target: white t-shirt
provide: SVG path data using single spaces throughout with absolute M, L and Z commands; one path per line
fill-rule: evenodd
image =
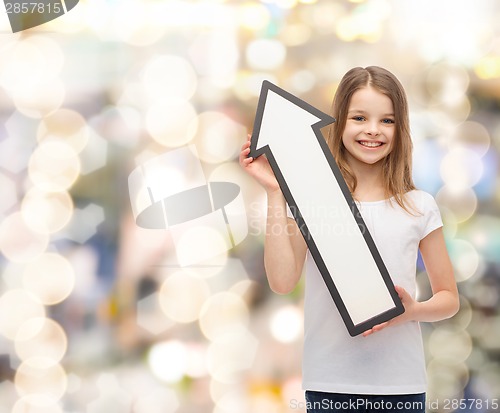
M 388 328 L 367 337 L 349 335 L 322 277 L 309 251 L 306 258 L 306 277 L 304 317 L 303 389 L 308 390 L 341 393 L 366 394 L 405 394 L 426 392 L 426 376 L 423 346 L 419 322 L 409 322 Z M 443 225 L 438 207 L 431 194 L 415 189 L 407 194 L 421 215 L 411 216 L 394 201 L 357 202 L 358 207 L 381 256 L 395 285 L 403 286 L 413 298 L 416 292 L 416 265 L 419 242 L 429 233 Z

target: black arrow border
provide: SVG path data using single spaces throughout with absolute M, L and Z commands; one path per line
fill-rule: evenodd
M 393 282 L 363 219 L 329 148 L 321 132 L 322 128 L 333 123 L 335 119 L 297 97 L 264 79 L 259 98 L 251 141 L 250 156 L 255 158 L 265 154 L 270 164 L 286 200 L 316 264 L 326 284 L 344 322 L 350 335 L 354 337 L 378 324 L 388 321 L 404 312 L 404 307 L 395 289 Z M 310 233 L 276 160 L 268 144 L 256 150 L 269 89 L 285 99 L 318 117 L 320 121 L 311 126 L 348 205 L 367 244 L 375 262 L 393 300 L 394 308 L 355 325 L 338 291 L 319 251 Z

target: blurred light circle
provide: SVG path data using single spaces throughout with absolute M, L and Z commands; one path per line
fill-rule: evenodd
M 319 2 L 313 7 L 302 7 L 300 10 L 301 20 L 309 27 L 314 28 L 314 32 L 321 35 L 325 34 L 330 35 L 335 32 L 338 21 L 348 13 L 345 3 L 329 2 Z
M 276 413 L 281 413 L 282 409 L 282 403 L 277 392 L 274 388 L 269 389 L 263 389 L 254 393 L 248 397 L 249 400 L 244 404 L 247 406 L 251 406 L 251 411 L 259 412 Z
M 485 155 L 488 150 L 489 150 L 491 141 L 490 135 L 485 126 L 477 122 L 471 121 L 467 121 L 458 125 L 452 136 L 450 143 L 453 145 L 461 145 L 481 156 Z
M 173 413 L 178 411 L 180 404 L 176 393 L 173 389 L 162 386 L 141 392 L 135 401 L 133 407 L 133 413 Z
M 283 343 L 290 343 L 298 339 L 302 333 L 303 320 L 302 313 L 296 306 L 288 305 L 279 309 L 271 316 L 270 325 L 271 333 L 275 339 Z
M 58 405 L 58 400 L 52 397 L 46 395 L 34 394 L 30 394 L 18 399 L 18 400 L 13 407 L 11 413 L 63 413 L 62 408 Z
M 207 355 L 207 366 L 209 374 L 215 379 L 224 383 L 232 383 L 237 382 L 239 373 L 250 368 L 253 364 L 258 344 L 256 338 L 244 327 L 240 325 L 225 333 L 217 336 L 218 337 L 209 344 Z
M 190 99 L 196 91 L 197 85 L 197 77 L 194 70 L 188 61 L 178 56 L 170 55 L 164 55 L 155 57 L 148 62 L 144 70 L 142 81 L 145 90 L 149 98 L 154 100 L 159 99 L 163 101 L 167 100 L 178 101 L 186 101 Z
M 196 133 L 197 127 L 197 115 L 195 109 L 190 103 L 181 101 L 175 102 L 167 99 L 157 101 L 149 107 L 146 116 L 146 128 L 154 140 L 164 146 L 171 147 L 176 147 L 184 145 L 190 141 Z
M 213 266 L 215 272 L 220 271 L 220 267 L 224 266 L 227 260 L 227 252 L 229 245 L 224 236 L 217 230 L 211 227 L 202 225 L 196 225 L 185 230 L 179 238 L 175 245 L 177 258 L 180 263 L 203 263 L 204 266 Z
M 244 72 L 239 74 L 233 89 L 237 97 L 242 100 L 249 100 L 259 96 L 263 80 L 267 80 L 273 83 L 278 83 L 277 78 L 273 75 L 269 73 L 259 72 Z
M 59 44 L 50 37 L 43 35 L 27 36 L 26 41 L 31 43 L 39 51 L 43 54 L 45 63 L 43 69 L 45 77 L 46 78 L 54 77 L 60 74 L 64 65 L 65 56 L 63 50 Z M 42 68 L 37 67 L 37 71 L 41 70 Z
M 467 361 L 467 365 L 469 366 L 470 370 L 478 371 L 481 370 L 487 361 L 484 350 L 475 346 L 472 351 Z
M 463 390 L 469 379 L 469 372 L 467 366 L 462 362 L 453 363 L 453 364 L 444 363 L 434 358 L 427 366 L 428 386 L 428 400 L 437 400 L 459 398 Z M 448 347 L 447 342 L 443 346 Z
M 278 413 L 266 406 L 258 406 L 253 410 L 255 406 L 251 402 L 251 395 L 239 390 L 234 389 L 229 391 L 228 391 L 219 398 L 216 403 L 214 408 L 211 413 L 227 413 L 236 412 L 255 411 L 257 412 L 264 411 L 267 413 Z M 260 407 L 265 407 L 262 411 Z M 252 410 L 248 410 L 249 406 Z
M 302 389 L 302 380 L 301 376 L 292 376 L 287 378 L 287 379 L 283 384 L 281 390 L 282 401 L 289 404 L 289 401 L 294 399 L 300 402 L 305 403 L 304 397 L 304 393 Z
M 105 133 L 106 139 L 100 136 L 93 128 L 89 128 L 89 141 L 85 147 L 79 155 L 81 164 L 80 173 L 82 175 L 87 175 L 105 166 L 107 161 L 110 145 L 108 141 L 112 138 L 111 133 L 107 136 L 107 130 Z M 127 141 L 127 137 L 125 133 L 120 146 L 126 146 L 131 143 Z
M 292 23 L 285 26 L 280 33 L 280 37 L 284 44 L 290 47 L 302 45 L 306 43 L 311 38 L 312 32 L 311 27 L 305 24 L 301 23 Z
M 0 250 L 8 260 L 15 262 L 27 262 L 34 259 L 45 251 L 48 245 L 49 239 L 48 235 L 36 232 L 28 226 L 20 212 L 15 212 L 4 219 L 0 224 Z
M 22 324 L 19 329 L 15 339 L 15 351 L 19 358 L 24 361 L 30 359 L 38 357 L 42 357 L 49 362 L 51 361 L 55 364 L 61 361 L 67 349 L 67 338 L 65 333 L 61 326 L 53 320 L 46 318 L 31 318 Z
M 15 339 L 22 325 L 27 321 L 33 318 L 45 317 L 45 308 L 32 294 L 20 289 L 13 289 L 5 292 L 0 298 L 0 334 L 4 335 L 7 338 L 13 340 Z
M 470 324 L 472 319 L 472 308 L 470 303 L 468 299 L 463 295 L 459 295 L 460 303 L 460 307 L 459 311 L 450 321 L 455 328 L 463 330 L 467 328 Z
M 431 334 L 429 338 L 429 350 L 433 357 L 439 360 L 440 363 L 451 364 L 457 364 L 465 361 L 472 351 L 472 340 L 468 332 L 463 330 L 450 330 L 443 328 L 436 328 Z
M 23 38 L 11 43 L 4 52 L 0 66 L 0 84 L 6 89 L 11 92 L 21 89 L 29 90 L 52 79 L 60 73 L 64 62 L 64 56 L 60 47 L 55 41 L 48 37 L 36 35 Z
M 218 337 L 226 333 L 230 332 L 239 327 L 247 325 L 249 320 L 249 312 L 246 304 L 238 294 L 227 292 L 220 292 L 210 297 L 205 303 L 201 311 L 199 322 L 201 331 L 210 340 L 214 340 Z
M 198 319 L 202 306 L 208 298 L 210 293 L 208 286 L 204 280 L 199 278 L 195 278 L 186 272 L 179 271 L 168 277 L 163 283 L 160 290 L 159 295 L 160 306 L 165 315 L 174 321 L 182 323 L 189 323 Z
M 446 185 L 450 187 L 451 190 L 458 191 L 471 187 L 477 183 L 481 177 L 483 172 L 483 167 L 480 156 L 475 152 L 462 147 L 458 147 L 450 150 L 445 156 L 442 161 L 440 169 L 441 176 Z
M 461 100 L 455 102 L 451 105 L 446 106 L 442 109 L 446 114 L 446 115 L 450 121 L 456 124 L 461 123 L 467 120 L 471 113 L 471 104 L 467 96 L 463 96 Z M 448 137 L 452 135 L 450 134 Z
M 284 63 L 286 56 L 286 48 L 279 40 L 263 39 L 257 39 L 259 40 L 254 40 L 249 43 L 246 49 L 246 58 L 248 63 L 253 69 L 260 70 L 272 70 L 276 69 Z
M 78 177 L 80 172 L 81 166 L 78 155 L 68 143 L 60 141 L 50 141 L 40 143 L 30 158 L 28 170 L 30 178 L 34 185 L 45 191 L 62 191 L 71 187 Z
M 54 140 L 59 141 L 63 140 L 71 146 L 76 153 L 80 153 L 87 143 L 89 138 L 89 133 L 85 119 L 78 112 L 68 109 L 59 109 L 44 117 L 40 122 L 37 133 L 37 138 L 39 142 Z
M 24 87 L 17 89 L 13 92 L 13 101 L 18 111 L 31 118 L 41 118 L 60 108 L 64 102 L 65 92 L 64 84 L 59 79 L 51 79 L 51 80 L 35 85 L 29 88 Z
M 466 69 L 457 65 L 452 66 L 446 63 L 442 63 L 430 67 L 427 72 L 426 81 L 426 85 L 428 90 L 436 101 L 449 105 L 453 105 L 461 101 L 466 92 L 469 85 L 469 76 Z
M 2 87 L 11 92 L 27 84 L 30 86 L 35 85 L 43 79 L 44 75 L 44 71 L 34 71 L 33 68 L 38 67 L 43 68 L 45 64 L 45 60 L 42 52 L 31 42 L 18 40 L 17 42 L 13 43 L 4 51 L 4 55 L 1 62 L 0 83 Z
M 242 188 L 242 192 L 245 193 L 247 188 L 250 191 L 256 187 L 255 180 L 250 177 L 241 167 L 238 162 L 225 162 L 220 165 L 216 166 L 211 172 L 208 179 L 209 182 L 221 182 L 228 181 L 234 183 L 238 185 Z
M 216 164 L 230 160 L 238 156 L 241 146 L 246 139 L 247 132 L 244 126 L 236 122 L 224 114 L 217 112 L 204 112 L 199 115 L 196 121 L 197 125 L 197 132 L 194 138 L 194 142 L 200 159 L 205 162 Z
M 126 0 L 120 2 L 120 7 L 113 7 L 113 11 L 111 14 L 111 29 L 115 36 L 127 43 L 136 46 L 145 46 L 150 45 L 161 39 L 164 34 L 166 29 L 165 25 L 156 24 L 154 10 L 151 3 L 142 2 L 137 0 Z
M 452 212 L 456 223 L 461 223 L 466 221 L 472 217 L 476 211 L 478 202 L 477 197 L 473 189 L 469 188 L 463 188 L 458 190 L 445 184 L 436 195 L 436 200 L 440 206 L 442 206 Z
M 449 247 L 448 247 L 451 260 L 453 264 L 456 282 L 461 282 L 467 280 L 475 274 L 479 266 L 480 258 L 478 253 L 472 244 L 466 241 L 458 239 L 454 239 L 449 242 Z
M 225 383 L 217 380 L 210 375 L 210 383 L 209 388 L 210 396 L 211 400 L 216 403 L 223 398 L 226 394 L 232 390 L 234 385 L 230 383 Z
M 299 70 L 292 75 L 289 80 L 291 88 L 298 93 L 304 93 L 310 91 L 314 86 L 316 82 L 316 78 L 314 73 L 308 70 Z
M 188 367 L 188 353 L 185 345 L 181 342 L 177 340 L 171 340 L 154 344 L 149 351 L 147 358 L 148 365 L 153 374 L 159 379 L 168 383 L 173 383 L 177 382 L 183 378 Z
M 457 233 L 458 227 L 458 223 L 454 213 L 449 209 L 445 206 L 438 200 L 440 210 L 443 223 L 443 232 L 446 239 L 452 239 Z M 436 199 L 437 201 L 437 196 Z
M 297 4 L 298 0 L 274 0 L 274 3 L 279 7 L 286 9 L 290 9 L 294 8 Z
M 482 79 L 494 79 L 500 77 L 500 56 L 494 55 L 487 55 L 478 60 L 476 63 L 474 70 L 478 77 Z
M 73 214 L 74 208 L 72 199 L 67 191 L 55 192 L 46 192 L 36 187 L 34 187 L 28 191 L 23 199 L 21 206 L 21 212 L 25 222 L 32 229 L 37 232 L 44 234 L 50 234 L 58 231 L 65 227 L 70 220 Z
M 360 33 L 359 32 L 360 27 L 356 19 L 351 15 L 347 15 L 339 18 L 336 24 L 336 34 L 341 41 L 347 42 L 351 42 L 357 39 Z
M 90 120 L 92 127 L 102 136 L 106 136 L 106 141 L 110 141 L 123 147 L 132 148 L 137 146 L 141 138 L 143 131 L 142 126 L 142 117 L 138 110 L 130 106 L 107 106 L 95 117 Z
M 269 23 L 271 18 L 269 10 L 261 4 L 251 2 L 247 2 L 238 7 L 238 15 L 239 25 L 244 28 L 252 30 L 257 30 L 264 29 Z
M 258 283 L 254 281 L 250 280 L 242 280 L 231 286 L 231 288 L 227 291 L 235 293 L 243 298 L 244 300 L 249 299 L 255 295 L 255 292 L 258 287 Z
M 35 259 L 27 264 L 23 273 L 23 282 L 24 288 L 32 293 L 45 305 L 53 305 L 59 303 L 68 297 L 71 293 L 75 284 L 75 275 L 73 267 L 68 260 L 61 255 L 54 253 L 45 253 Z
M 123 84 L 114 88 L 111 92 L 111 101 L 117 105 L 131 107 L 140 112 L 142 117 L 142 112 L 146 110 L 150 104 L 149 100 L 148 100 L 142 83 L 138 81 L 131 81 L 129 82 L 123 82 Z
M 183 271 L 187 273 L 191 276 L 197 278 L 203 279 L 207 279 L 212 277 L 220 273 L 224 269 L 228 259 L 227 254 L 222 254 L 211 259 L 205 261 L 201 264 L 194 266 L 183 267 Z
M 461 233 L 463 238 L 471 241 L 475 247 L 480 252 L 482 257 L 487 261 L 492 263 L 496 263 L 500 262 L 500 256 L 497 251 L 500 251 L 500 237 L 497 235 L 500 234 L 500 220 L 497 216 L 484 214 L 482 214 L 474 217 L 467 226 L 462 229 Z
M 0 188 L 2 188 L 2 194 L 0 198 L 0 216 L 2 216 L 2 213 L 6 211 L 12 207 L 17 203 L 17 190 L 15 182 L 12 179 L 1 173 L 0 174 Z
M 201 378 L 207 374 L 206 359 L 206 346 L 198 343 L 191 343 L 187 345 L 188 355 L 188 362 L 186 370 L 186 374 L 190 377 L 195 378 Z
M 217 97 L 223 94 L 221 89 L 227 89 L 233 86 L 234 78 L 238 72 L 240 56 L 240 52 L 236 32 L 223 30 L 201 32 L 192 42 L 188 51 L 189 57 L 195 68 L 197 73 L 203 77 L 199 81 L 201 86 L 205 84 L 204 89 L 198 90 L 198 96 L 201 100 L 205 100 L 209 101 L 211 105 L 217 101 Z M 207 92 L 208 86 L 211 86 L 212 93 Z
M 67 377 L 66 373 L 60 364 L 55 364 L 50 360 L 39 357 L 24 360 L 17 369 L 14 380 L 17 391 L 21 395 L 38 394 L 56 400 L 60 399 L 65 394 L 67 383 Z

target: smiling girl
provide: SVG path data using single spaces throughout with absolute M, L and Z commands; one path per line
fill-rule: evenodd
M 425 413 L 426 378 L 424 354 L 419 322 L 433 322 L 452 317 L 458 310 L 458 294 L 444 239 L 439 209 L 431 195 L 415 188 L 411 175 L 412 145 L 409 127 L 408 105 L 403 87 L 394 75 L 384 68 L 372 67 L 352 69 L 342 78 L 334 98 L 332 115 L 338 120 L 332 127 L 327 141 L 337 163 L 392 278 L 405 309 L 403 314 L 366 332 L 361 336 L 351 337 L 347 331 L 301 234 L 290 214 L 285 213 L 286 203 L 268 162 L 263 155 L 255 159 L 249 156 L 250 140 L 243 146 L 240 156 L 240 165 L 263 186 L 267 192 L 268 210 L 264 255 L 267 278 L 273 291 L 283 294 L 291 292 L 299 280 L 305 263 L 306 282 L 304 308 L 304 329 L 303 386 L 306 391 L 308 413 L 329 412 L 370 412 L 375 411 Z M 416 263 L 419 250 L 422 256 L 433 293 L 431 298 L 422 302 L 416 301 Z

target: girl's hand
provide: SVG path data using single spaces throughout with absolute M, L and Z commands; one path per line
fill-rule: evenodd
M 399 286 L 394 286 L 399 296 L 405 309 L 404 313 L 384 323 L 376 325 L 371 329 L 366 331 L 362 334 L 364 337 L 368 336 L 385 328 L 403 323 L 409 321 L 416 319 L 415 314 L 417 310 L 418 302 L 412 298 L 408 292 L 403 288 Z
M 279 185 L 268 161 L 263 155 L 255 159 L 247 156 L 250 152 L 250 143 L 251 135 L 248 135 L 248 141 L 242 146 L 239 158 L 239 162 L 241 166 L 246 172 L 257 180 L 264 188 L 268 193 L 280 190 Z

